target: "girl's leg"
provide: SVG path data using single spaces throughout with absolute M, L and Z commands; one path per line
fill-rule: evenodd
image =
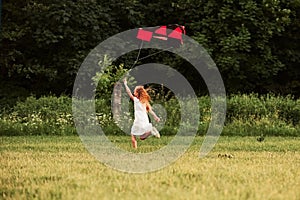
M 144 140 L 151 135 L 151 131 L 147 132 L 140 136 L 140 139 L 143 140 Z
M 133 148 L 137 148 L 137 144 L 136 137 L 133 135 L 131 135 L 131 139 Z

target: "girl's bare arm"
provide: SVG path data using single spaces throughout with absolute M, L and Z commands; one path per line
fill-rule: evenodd
M 154 118 L 155 121 L 159 122 L 160 120 L 160 118 L 156 115 L 152 109 L 150 109 L 149 112 Z
M 127 93 L 132 100 L 133 100 L 134 97 L 131 92 L 128 86 L 127 85 L 127 81 L 125 78 L 124 81 L 123 80 L 125 88 Z

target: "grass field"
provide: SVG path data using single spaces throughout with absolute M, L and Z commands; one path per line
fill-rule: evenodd
M 0 149 L 1 154 L 0 171 L 1 176 L 0 189 L 0 199 L 227 199 L 282 199 L 287 200 L 300 199 L 300 138 L 284 137 L 268 137 L 262 142 L 257 142 L 255 137 L 221 137 L 215 147 L 205 158 L 199 159 L 199 152 L 203 137 L 197 137 L 192 145 L 186 153 L 174 163 L 159 171 L 142 174 L 130 174 L 116 171 L 102 164 L 91 155 L 84 147 L 78 136 L 61 137 L 57 136 L 18 136 L 16 137 L 0 137 L 1 144 Z M 139 142 L 140 146 L 137 152 L 144 152 L 148 149 L 166 144 L 172 138 L 163 136 L 161 139 L 151 138 L 145 141 Z M 123 148 L 130 150 L 130 137 L 115 136 L 110 139 Z M 219 154 L 231 154 L 233 158 L 220 157 Z

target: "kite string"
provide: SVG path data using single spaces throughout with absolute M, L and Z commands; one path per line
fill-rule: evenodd
M 141 58 L 136 61 L 139 61 L 152 56 L 157 54 L 168 50 L 172 48 L 173 47 L 169 47 L 169 48 L 156 52 Z
M 130 68 L 131 69 L 135 66 L 138 61 L 145 59 L 152 56 L 168 50 L 172 48 L 173 47 L 170 47 L 166 49 L 156 52 L 146 56 L 139 59 L 139 58 L 143 44 L 144 41 L 142 39 L 142 41 L 139 48 L 138 54 L 136 59 Z
M 139 60 L 140 53 L 143 45 L 144 40 L 143 42 L 142 40 L 140 47 L 139 46 L 139 51 L 136 59 L 133 64 L 130 68 L 131 70 L 134 66 Z
M 152 56 L 168 50 L 174 47 L 169 47 L 169 48 L 156 52 L 146 56 L 139 59 L 141 48 L 139 50 L 137 58 L 133 64 L 130 68 L 131 70 L 137 62 Z

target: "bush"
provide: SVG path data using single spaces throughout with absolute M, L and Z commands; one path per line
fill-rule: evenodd
M 15 104 L 19 101 L 25 100 L 27 96 L 29 96 L 28 91 L 27 91 L 23 88 L 19 86 L 15 85 L 8 84 L 7 82 L 3 81 L 0 80 L 0 86 L 1 84 L 0 91 L 0 114 L 10 112 Z
M 294 99 L 290 96 L 285 97 L 272 95 L 259 96 L 256 94 L 244 95 L 234 95 L 228 98 L 228 103 L 227 118 L 225 127 L 223 133 L 225 135 L 259 135 L 261 134 L 279 136 L 300 136 L 300 101 Z
M 226 135 L 231 136 L 235 135 L 246 136 L 268 135 L 279 136 L 300 136 L 300 99 L 296 100 L 290 96 L 280 97 L 272 95 L 260 96 L 256 94 L 248 95 L 232 95 L 227 100 L 227 116 L 222 135 Z M 9 112 L 0 114 L 0 135 L 66 135 L 75 134 L 76 130 L 74 125 L 72 111 L 72 98 L 65 96 L 56 97 L 52 96 L 37 98 L 31 96 L 24 101 L 19 101 Z M 107 99 L 96 99 L 96 115 L 93 119 L 99 123 L 105 134 L 114 135 L 118 135 L 125 134 L 121 126 L 127 126 L 126 133 L 131 131 L 128 129 L 133 121 L 133 104 L 129 104 L 129 109 L 119 122 L 114 121 L 110 105 Z M 161 126 L 161 135 L 175 135 L 179 129 L 181 117 L 185 118 L 190 116 L 181 116 L 180 111 L 180 106 L 178 100 L 172 97 L 167 99 L 158 95 L 153 97 L 152 105 L 159 104 L 160 106 L 156 111 L 162 118 L 162 123 L 157 124 L 152 120 L 155 126 Z M 211 119 L 211 105 L 209 96 L 203 96 L 198 98 L 200 116 L 200 120 L 198 130 L 198 135 L 203 135 L 205 134 Z M 85 115 L 85 110 L 82 110 L 82 116 L 78 119 L 80 123 L 86 123 L 88 119 Z M 188 113 L 193 115 L 193 105 L 190 105 Z M 122 101 L 129 101 L 126 96 Z M 187 120 L 185 124 L 188 129 L 189 125 Z M 185 103 L 192 103 L 185 100 Z
M 71 109 L 71 98 L 65 96 L 57 97 L 52 96 L 44 97 L 37 99 L 31 96 L 27 98 L 24 102 L 19 102 L 14 106 L 12 110 L 9 114 L 5 114 L 1 117 L 0 126 L 0 135 L 67 135 L 75 133 Z

